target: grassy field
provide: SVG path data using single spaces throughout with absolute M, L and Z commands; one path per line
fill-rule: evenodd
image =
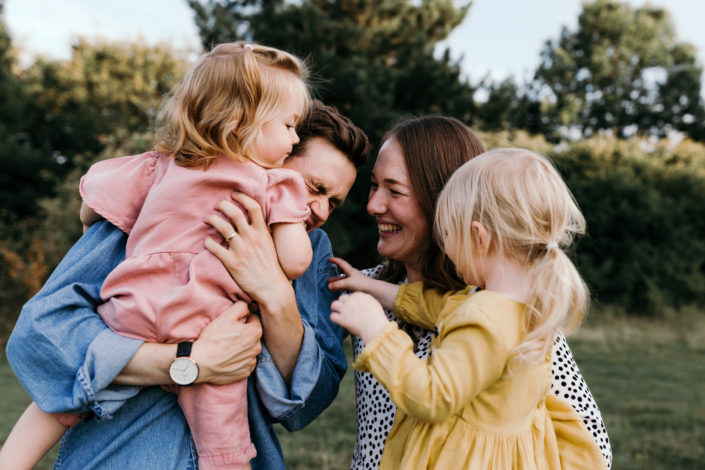
M 589 320 L 582 330 L 569 340 L 577 361 L 601 409 L 611 439 L 614 456 L 614 469 L 655 470 L 702 469 L 705 461 L 705 319 L 679 319 L 666 322 L 652 322 L 630 319 L 613 319 L 598 323 L 594 318 Z M 289 469 L 343 469 L 349 466 L 355 434 L 354 395 L 352 375 L 347 373 L 339 396 L 331 407 L 305 430 L 295 433 L 278 430 Z M 12 425 L 29 401 L 4 359 L 0 363 L 0 402 L 0 440 L 4 440 Z M 51 469 L 51 455 L 38 468 Z

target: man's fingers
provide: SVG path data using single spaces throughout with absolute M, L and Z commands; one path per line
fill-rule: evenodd
M 221 217 L 214 214 L 212 214 L 205 218 L 204 222 L 211 226 L 225 239 L 226 239 L 236 232 L 232 224 L 227 221 Z
M 243 193 L 239 192 L 236 192 L 232 194 L 233 199 L 237 201 L 244 209 L 248 215 L 250 222 L 253 227 L 261 227 L 265 225 L 262 209 L 257 201 Z
M 238 233 L 240 233 L 249 226 L 249 223 L 246 216 L 240 208 L 230 201 L 226 200 L 222 200 L 214 207 L 219 211 L 225 215 L 230 221 Z
M 241 301 L 236 301 L 225 313 L 235 321 L 239 321 L 249 315 L 249 310 L 246 303 Z
M 230 255 L 230 251 L 217 242 L 211 237 L 207 237 L 204 242 L 205 248 L 218 258 L 221 262 L 226 263 L 229 259 Z

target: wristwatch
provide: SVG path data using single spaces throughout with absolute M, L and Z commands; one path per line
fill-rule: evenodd
M 182 342 L 178 344 L 176 356 L 169 369 L 169 374 L 174 383 L 181 385 L 189 385 L 193 383 L 198 376 L 199 370 L 197 363 L 190 357 L 193 342 Z

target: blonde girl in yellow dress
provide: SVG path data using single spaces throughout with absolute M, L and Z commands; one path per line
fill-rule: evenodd
M 398 410 L 382 456 L 380 469 L 553 469 L 578 468 L 594 470 L 607 468 L 601 452 L 573 409 L 565 405 L 559 427 L 554 426 L 555 407 L 560 405 L 551 393 L 551 346 L 559 328 L 575 329 L 587 307 L 589 296 L 584 282 L 564 251 L 585 227 L 584 219 L 564 181 L 546 158 L 524 149 L 497 149 L 478 156 L 461 166 L 449 180 L 438 199 L 434 228 L 437 239 L 469 287 L 462 291 L 445 295 L 420 283 L 399 286 L 366 278 L 359 291 L 342 297 L 331 305 L 331 319 L 364 340 L 365 348 L 353 365 L 356 369 L 371 372 L 387 389 Z M 435 331 L 430 359 L 416 358 L 411 339 L 384 315 L 383 307 L 393 308 L 399 318 Z M 477 286 L 483 290 L 470 296 L 471 286 Z

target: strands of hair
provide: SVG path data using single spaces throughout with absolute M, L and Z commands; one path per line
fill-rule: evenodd
M 443 240 L 443 234 L 452 233 L 453 252 L 458 254 L 456 266 L 460 272 L 473 272 L 473 245 L 476 240 L 470 225 L 477 220 L 487 229 L 490 249 L 500 258 L 507 257 L 528 267 L 531 284 L 523 320 L 525 339 L 514 351 L 516 360 L 537 361 L 548 354 L 556 331 L 561 327 L 568 329 L 576 327 L 587 308 L 589 297 L 587 288 L 574 265 L 562 248 L 567 248 L 577 234 L 585 233 L 585 220 L 567 186 L 547 158 L 525 149 L 496 149 L 482 154 L 466 163 L 453 174 L 439 197 L 435 221 L 435 232 L 438 240 Z
M 304 63 L 293 55 L 277 49 L 250 43 L 236 42 L 217 45 L 209 52 L 200 57 L 170 94 L 157 118 L 157 139 L 156 150 L 174 157 L 180 165 L 188 167 L 208 167 L 217 156 L 224 155 L 237 160 L 247 159 L 259 163 L 253 144 L 264 124 L 272 119 L 292 95 L 298 94 L 304 98 L 304 110 L 308 111 L 310 96 L 307 82 L 308 72 Z

